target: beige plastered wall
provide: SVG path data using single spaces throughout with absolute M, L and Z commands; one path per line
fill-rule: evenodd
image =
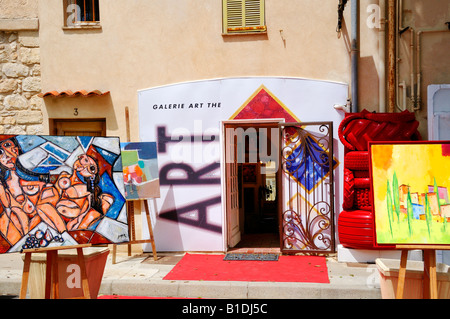
M 223 36 L 221 32 L 221 1 L 176 0 L 100 1 L 101 29 L 81 30 L 63 30 L 63 6 L 61 0 L 41 0 L 39 10 L 40 25 L 42 91 L 76 89 L 111 91 L 110 98 L 45 99 L 46 108 L 44 118 L 74 118 L 74 107 L 78 108 L 78 118 L 105 116 L 107 124 L 107 134 L 126 138 L 125 105 L 130 109 L 131 140 L 139 139 L 137 90 L 180 82 L 226 77 L 255 76 L 274 76 L 301 77 L 349 83 L 350 75 L 350 57 L 345 40 L 336 34 L 337 14 L 337 5 L 333 0 L 324 5 L 312 1 L 266 0 L 267 34 L 257 35 Z
M 450 0 L 398 0 L 398 29 L 396 43 L 396 69 L 397 67 L 395 112 L 406 110 L 414 112 L 419 123 L 419 130 L 424 140 L 428 139 L 427 94 L 427 86 L 433 84 L 450 84 L 450 60 L 447 55 L 450 50 L 450 32 L 446 23 L 450 21 Z M 387 15 L 388 1 L 371 0 L 367 1 L 360 1 L 359 76 L 359 109 L 365 108 L 371 111 L 380 111 L 380 79 L 385 69 L 385 83 L 388 79 L 387 60 L 383 66 L 383 53 L 388 59 L 388 43 L 386 39 L 383 43 L 379 35 L 387 32 L 388 13 Z M 385 8 L 385 15 L 381 9 L 380 27 L 373 27 L 374 5 Z M 387 112 L 389 105 L 385 97 L 385 107 Z M 386 83 L 385 89 L 387 95 L 387 89 Z
M 221 1 L 175 0 L 100 1 L 101 29 L 64 30 L 63 0 L 38 0 L 41 50 L 42 90 L 95 89 L 112 92 L 108 98 L 45 99 L 44 126 L 48 131 L 48 118 L 74 118 L 74 108 L 78 109 L 78 118 L 106 118 L 108 135 L 116 135 L 126 139 L 125 106 L 130 108 L 130 139 L 138 140 L 137 90 L 180 82 L 225 77 L 254 76 L 276 76 L 299 77 L 348 83 L 351 90 L 351 39 L 350 0 L 346 5 L 341 33 L 336 33 L 337 17 L 337 1 L 279 0 L 266 0 L 267 34 L 223 36 L 221 32 Z M 397 38 L 398 55 L 397 59 L 398 77 L 396 112 L 405 109 L 416 112 L 423 138 L 427 138 L 426 89 L 429 84 L 450 83 L 449 40 L 450 33 L 445 24 L 450 15 L 450 0 L 404 0 L 399 2 L 401 10 L 399 28 L 411 27 Z M 387 0 L 359 0 L 358 72 L 359 76 L 359 110 L 380 111 L 380 100 L 384 100 L 385 109 L 388 110 L 387 102 L 380 90 L 381 85 L 386 91 L 387 63 L 383 63 L 383 56 L 387 57 L 387 43 L 383 38 L 386 29 Z M 380 8 L 379 25 L 374 27 L 375 5 Z M 421 93 L 420 100 L 416 95 L 419 87 Z M 411 34 L 414 38 L 411 46 Z
M 420 131 L 424 139 L 428 139 L 427 128 L 427 103 L 428 99 L 427 88 L 429 84 L 450 84 L 450 61 L 449 57 L 450 47 L 450 31 L 446 22 L 450 22 L 450 0 L 403 0 L 403 15 L 401 28 L 406 29 L 399 39 L 398 47 L 399 55 L 398 69 L 399 83 L 405 82 L 405 91 L 400 87 L 398 91 L 398 109 L 416 110 L 416 117 L 420 123 Z M 406 101 L 402 100 L 405 93 Z

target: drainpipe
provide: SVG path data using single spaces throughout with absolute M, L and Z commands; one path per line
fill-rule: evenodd
M 351 3 L 351 73 L 352 71 L 351 77 L 352 85 L 351 83 L 352 90 L 351 88 L 352 110 L 351 108 L 352 113 L 358 113 L 358 52 L 358 45 L 357 41 L 359 21 L 359 11 L 358 6 L 359 0 L 352 0 Z
M 414 67 L 414 32 L 415 32 L 413 28 L 410 28 L 411 35 L 410 44 L 410 71 L 411 91 L 411 101 L 413 108 L 413 110 L 416 106 L 416 101 L 415 86 Z
M 397 27 L 396 42 L 396 59 L 397 63 L 396 68 L 396 86 L 397 90 L 396 99 L 396 108 L 401 111 L 407 110 L 406 101 L 406 82 L 404 81 L 400 82 L 400 66 L 402 61 L 399 56 L 399 42 L 401 35 L 407 30 L 411 28 L 409 26 L 405 27 L 403 25 L 403 0 L 397 0 L 396 14 L 397 24 L 396 22 Z M 402 102 L 400 104 L 400 87 L 403 94 Z M 409 57 L 412 57 L 411 53 Z M 410 34 L 413 36 L 413 33 Z
M 422 80 L 421 59 L 421 35 L 427 33 L 436 33 L 443 32 L 450 33 L 449 31 L 450 29 L 438 29 L 436 30 L 418 30 L 416 34 L 417 39 L 416 40 L 416 65 L 417 79 L 416 77 L 417 83 L 417 91 L 414 106 L 412 110 L 417 111 L 421 109 L 422 100 L 421 102 L 421 84 Z
M 393 113 L 395 109 L 396 101 L 396 92 L 395 88 L 396 82 L 396 68 L 395 37 L 396 29 L 395 31 L 396 22 L 395 15 L 396 11 L 395 9 L 396 5 L 395 4 L 396 0 L 389 0 L 388 5 L 388 112 Z
M 423 31 L 419 30 L 417 33 L 416 48 L 417 51 L 416 56 L 416 62 L 417 82 L 417 88 L 416 103 L 414 106 L 413 110 L 415 111 L 420 110 L 421 106 L 421 74 L 420 55 L 421 49 L 420 36 Z
M 378 69 L 379 75 L 379 112 L 382 113 L 386 112 L 386 102 L 385 104 L 386 96 L 386 77 L 385 54 L 385 43 L 386 39 L 385 32 L 385 0 L 379 0 L 380 12 L 380 24 L 378 36 L 379 52 L 379 65 Z

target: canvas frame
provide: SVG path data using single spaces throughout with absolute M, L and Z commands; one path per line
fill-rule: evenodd
M 0 191 L 1 206 L 0 217 L 0 253 L 10 253 L 30 249 L 74 246 L 87 244 L 96 245 L 124 243 L 129 241 L 127 213 L 123 189 L 123 176 L 119 137 L 31 135 L 0 135 L 0 161 L 1 165 L 0 180 L 1 184 Z
M 431 197 L 430 193 L 447 194 L 446 201 L 447 209 L 450 208 L 450 202 L 447 195 L 450 190 L 450 141 L 422 141 L 386 142 L 369 142 L 371 193 L 374 230 L 374 247 L 385 247 L 395 245 L 411 245 L 430 246 L 437 245 L 450 246 L 450 216 L 435 215 L 430 208 Z M 388 200 L 388 180 L 385 181 L 385 189 L 380 182 L 384 178 L 389 177 L 392 182 L 397 179 L 394 185 L 389 181 L 392 195 L 395 186 L 399 188 L 398 204 L 393 203 L 398 200 L 391 197 L 392 220 L 387 209 L 382 206 L 389 207 Z M 380 156 L 376 152 L 381 150 L 385 147 L 385 152 L 392 145 L 394 153 L 391 154 L 389 168 L 380 169 L 377 162 Z M 430 173 L 425 175 L 420 173 L 426 169 L 414 167 L 411 163 L 416 160 L 419 164 L 429 158 L 434 158 L 428 161 L 430 165 L 427 169 Z M 424 192 L 417 195 L 410 195 L 420 190 L 411 188 L 423 184 L 429 184 Z M 397 205 L 401 209 L 401 201 L 412 205 L 403 207 L 398 218 Z M 441 158 L 432 157 L 433 152 L 437 151 L 441 147 Z M 407 154 L 403 158 L 403 165 L 398 165 L 402 160 L 393 158 L 402 154 Z M 405 184 L 405 176 L 413 176 L 411 183 Z M 394 178 L 391 171 L 397 168 L 400 170 L 398 175 Z M 387 226 L 392 236 L 390 240 L 386 240 Z M 443 176 L 436 179 L 434 175 L 439 172 L 443 172 Z M 381 201 L 383 188 L 386 192 L 386 196 Z M 443 167 L 435 163 L 444 163 Z M 392 176 L 386 175 L 382 176 L 383 172 Z M 439 208 L 439 215 L 443 210 Z M 443 234 L 437 233 L 441 230 Z M 423 151 L 427 149 L 429 153 Z M 439 192 L 434 192 L 435 188 Z M 437 200 L 439 204 L 439 194 Z M 400 147 L 404 150 L 399 151 Z M 407 197 L 400 198 L 402 195 Z M 423 208 L 419 207 L 422 203 Z M 445 185 L 439 187 L 439 184 Z M 429 180 L 433 177 L 433 181 Z
M 122 163 L 124 175 L 124 179 L 125 197 L 127 201 L 138 200 L 151 199 L 160 197 L 159 172 L 157 154 L 157 146 L 156 142 L 121 142 L 120 144 L 122 157 Z M 127 157 L 127 153 L 133 154 Z

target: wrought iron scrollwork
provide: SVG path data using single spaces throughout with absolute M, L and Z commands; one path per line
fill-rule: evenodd
M 282 223 L 283 251 L 334 252 L 334 241 L 333 172 L 336 163 L 333 157 L 332 123 L 291 123 L 282 125 L 282 144 L 281 161 L 284 178 L 283 187 L 285 193 L 284 200 L 285 207 L 282 207 Z

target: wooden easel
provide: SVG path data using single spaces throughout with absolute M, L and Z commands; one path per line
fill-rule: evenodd
M 90 247 L 92 244 L 82 244 L 84 245 L 64 246 L 45 248 L 27 249 L 22 251 L 25 255 L 23 273 L 19 299 L 24 299 L 26 298 L 32 253 L 46 253 L 46 273 L 45 296 L 46 299 L 59 299 L 59 289 L 58 266 L 58 250 L 77 249 L 78 263 L 81 273 L 81 280 L 83 296 L 79 298 L 87 299 L 91 299 L 85 261 L 83 252 L 83 248 Z
M 150 236 L 150 239 L 142 240 L 136 240 L 135 231 L 135 225 L 134 212 L 135 214 L 134 205 L 134 201 L 131 200 L 127 201 L 127 211 L 130 241 L 128 243 L 128 256 L 131 256 L 131 245 L 134 244 L 151 243 L 152 245 L 153 258 L 156 262 L 157 256 L 153 233 L 149 210 L 147 199 L 140 199 L 141 202 L 143 202 L 147 219 L 147 223 Z M 127 142 L 130 142 L 130 136 L 129 115 L 129 111 L 128 107 L 125 107 L 125 112 L 127 135 Z M 116 260 L 117 244 L 113 245 L 112 259 L 112 263 L 115 264 Z
M 423 250 L 424 266 L 423 289 L 423 299 L 438 299 L 436 264 L 436 250 L 446 250 L 450 249 L 450 246 L 432 245 L 396 245 L 396 248 L 401 250 L 401 256 L 396 296 L 396 299 L 402 299 L 404 290 L 406 271 L 407 259 L 409 250 Z
M 136 240 L 135 230 L 134 207 L 134 201 L 127 201 L 127 205 L 128 221 L 130 241 L 127 242 L 128 248 L 128 256 L 131 256 L 131 245 L 134 244 L 151 243 L 152 246 L 153 258 L 156 262 L 157 258 L 157 255 L 152 226 L 149 210 L 148 203 L 146 199 L 139 200 L 144 204 L 147 221 L 150 237 L 149 239 Z M 113 247 L 112 259 L 112 263 L 115 264 L 116 262 L 116 258 L 117 244 L 114 244 Z

